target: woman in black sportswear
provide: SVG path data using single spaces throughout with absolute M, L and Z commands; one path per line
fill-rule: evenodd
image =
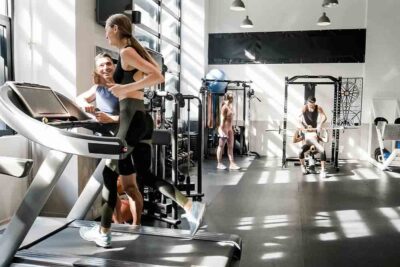
M 151 158 L 151 140 L 153 128 L 153 121 L 150 115 L 145 112 L 144 103 L 144 89 L 164 82 L 164 78 L 157 63 L 132 35 L 132 25 L 130 19 L 122 14 L 114 14 L 107 19 L 105 29 L 109 44 L 119 49 L 119 57 L 114 76 L 115 85 L 109 85 L 109 91 L 119 99 L 120 111 L 120 124 L 117 136 L 126 141 L 132 153 L 122 160 L 108 162 L 103 172 L 104 182 L 103 196 L 104 202 L 100 227 L 96 226 L 90 229 L 82 228 L 80 232 L 82 238 L 94 242 L 101 247 L 109 247 L 111 243 L 111 220 L 117 197 L 117 178 L 119 174 L 128 175 L 134 172 L 132 158 L 139 178 L 143 180 L 143 184 L 156 188 L 163 194 L 170 198 L 185 210 L 190 226 L 191 233 L 195 234 L 199 227 L 205 210 L 205 205 L 198 202 L 193 202 L 185 196 L 176 188 L 165 180 L 159 179 L 150 172 Z

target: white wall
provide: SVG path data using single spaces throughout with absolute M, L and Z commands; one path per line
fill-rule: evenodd
M 371 110 L 372 99 L 376 98 L 383 99 L 387 98 L 393 100 L 397 99 L 398 104 L 400 100 L 400 47 L 398 44 L 400 41 L 400 31 L 398 27 L 400 19 L 396 11 L 400 9 L 400 2 L 395 0 L 386 0 L 383 5 L 380 1 L 375 1 L 369 0 L 367 12 L 367 37 L 366 52 L 365 77 L 364 110 Z M 394 110 L 383 101 L 377 101 L 377 104 L 382 103 L 381 106 L 375 107 L 380 110 L 376 116 L 382 116 L 387 118 L 391 123 L 394 118 L 398 116 Z M 378 145 L 376 138 L 375 130 L 371 127 L 370 136 L 371 143 L 369 148 L 371 155 Z M 371 121 L 375 118 L 369 116 L 369 111 L 365 116 L 366 121 Z M 391 149 L 389 144 L 386 143 L 387 148 Z
M 181 92 L 184 94 L 192 94 L 197 96 L 199 89 L 201 86 L 201 78 L 203 77 L 207 67 L 208 37 L 206 16 L 208 9 L 208 0 L 190 1 L 192 0 L 183 0 L 182 3 L 181 46 Z M 191 101 L 191 119 L 196 121 L 198 113 L 196 101 Z M 187 119 L 186 108 L 181 110 L 186 112 L 181 117 Z
M 182 41 L 181 52 L 181 64 L 182 68 L 181 73 L 181 88 L 182 92 L 187 93 L 196 94 L 201 85 L 201 79 L 204 75 L 207 65 L 206 57 L 207 55 L 207 43 L 208 35 L 206 29 L 206 22 L 205 15 L 208 1 L 203 0 L 198 1 L 182 0 L 182 20 L 181 37 Z
M 26 190 L 27 186 L 27 178 L 16 178 L 4 175 L 0 175 L 0 189 L 1 187 L 0 200 L 1 205 L 0 212 L 0 224 L 8 221 L 14 213 L 17 208 L 21 202 Z M 0 142 L 0 146 L 1 156 L 5 156 L 23 158 L 28 158 L 27 151 L 27 140 L 23 137 L 18 135 L 14 136 L 7 136 L 1 137 Z
M 15 4 L 15 26 L 14 39 L 15 75 L 16 80 L 36 83 L 47 85 L 73 99 L 80 93 L 88 89 L 91 85 L 91 77 L 94 65 L 95 45 L 107 47 L 108 45 L 104 37 L 104 31 L 103 27 L 95 23 L 95 0 L 76 1 L 72 0 L 33 0 L 25 1 L 17 0 Z M 64 216 L 68 213 L 80 193 L 95 165 L 94 160 L 90 159 L 73 157 L 66 169 L 42 213 L 44 215 Z M 33 150 L 35 165 L 33 172 L 34 174 L 37 170 L 45 156 L 47 149 L 35 144 Z M 26 146 L 20 153 L 27 152 Z M 18 200 L 11 199 L 11 202 L 18 202 Z
M 288 31 L 313 30 L 320 30 L 322 27 L 316 25 L 316 22 L 321 15 L 323 11 L 327 11 L 327 16 L 332 20 L 332 25 L 323 28 L 324 29 L 348 29 L 365 28 L 365 12 L 367 4 L 365 0 L 339 1 L 339 6 L 327 9 L 321 8 L 322 0 L 304 0 L 300 1 L 296 0 L 270 0 L 266 1 L 254 0 L 244 0 L 246 11 L 242 12 L 231 11 L 229 8 L 233 0 L 220 0 L 216 1 L 210 1 L 208 16 L 210 33 L 239 32 L 248 32 L 246 31 L 259 32 Z M 247 13 L 255 26 L 254 28 L 245 30 L 239 27 L 241 22 L 245 17 Z
M 31 82 L 46 85 L 72 98 L 76 95 L 76 67 L 75 4 L 75 0 L 36 0 L 22 1 L 15 1 L 14 47 L 15 69 L 15 79 L 18 81 Z M 46 205 L 43 210 L 43 214 L 61 215 L 65 214 L 70 208 L 77 196 L 77 187 L 78 183 L 77 174 L 77 159 L 74 157 L 69 164 L 66 169 L 54 191 L 49 201 L 52 205 Z M 47 150 L 39 146 L 35 146 L 33 159 L 35 162 L 33 173 L 36 173 L 39 165 L 44 158 Z
M 400 18 L 397 11 L 400 10 L 400 1 L 392 0 L 387 0 L 383 2 L 370 0 L 368 1 L 367 22 L 367 35 L 365 73 L 365 79 L 364 108 L 369 109 L 372 98 L 379 98 L 383 97 L 396 98 L 400 99 L 400 30 L 398 26 L 400 23 Z M 369 114 L 365 115 L 367 120 Z
M 322 28 L 315 23 L 321 15 L 323 10 L 321 6 L 322 1 L 308 0 L 301 1 L 293 0 L 282 1 L 278 0 L 262 1 L 250 0 L 244 1 L 248 14 L 255 25 L 254 29 L 243 29 L 239 27 L 247 12 L 237 12 L 229 10 L 232 0 L 210 1 L 208 19 L 210 33 L 246 32 L 244 31 L 261 32 L 314 30 L 329 29 L 348 29 L 365 28 L 366 0 L 341 1 L 338 7 L 325 10 L 333 23 L 329 26 Z M 285 76 L 304 75 L 327 75 L 349 77 L 364 77 L 364 64 L 251 64 L 249 65 L 208 65 L 209 69 L 216 68 L 224 70 L 227 75 L 227 79 L 242 80 L 251 80 L 255 82 L 251 85 L 262 102 L 252 101 L 250 136 L 250 149 L 264 155 L 281 157 L 282 137 L 275 133 L 265 133 L 265 129 L 277 127 L 278 121 L 283 119 L 284 83 Z M 317 101 L 324 107 L 330 121 L 332 117 L 330 112 L 333 108 L 333 87 L 319 86 L 316 93 Z M 296 86 L 291 86 L 288 115 L 290 120 L 299 113 L 303 100 L 303 89 L 296 90 Z M 352 146 L 350 155 L 346 148 L 342 152 L 342 157 L 348 157 L 359 156 L 365 150 L 357 150 L 357 154 L 353 152 L 355 146 L 362 146 L 360 138 L 353 138 L 351 142 Z M 297 150 L 297 146 L 290 146 L 289 156 L 294 156 Z M 348 147 L 347 140 L 343 140 L 341 145 Z M 355 137 L 360 134 L 360 130 L 352 133 Z
M 65 94 L 69 97 L 73 97 L 76 92 L 76 63 L 75 10 L 75 0 L 36 0 L 22 1 L 15 1 L 15 27 L 14 38 L 15 76 L 16 80 L 27 81 L 44 84 L 49 86 Z

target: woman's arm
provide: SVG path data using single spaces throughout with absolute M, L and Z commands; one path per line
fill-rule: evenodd
M 223 128 L 221 127 L 225 125 L 227 112 L 228 111 L 226 105 L 222 105 L 221 109 L 220 122 L 220 127 Z
M 120 55 L 121 55 L 121 59 L 124 64 L 139 70 L 145 74 L 143 78 L 135 82 L 123 85 L 117 85 L 110 88 L 113 94 L 117 96 L 121 96 L 122 94 L 140 90 L 144 88 L 152 86 L 164 82 L 164 77 L 158 67 L 150 62 L 146 60 L 139 55 L 136 50 L 130 47 L 128 47 L 121 50 Z M 119 91 L 123 90 L 123 92 Z

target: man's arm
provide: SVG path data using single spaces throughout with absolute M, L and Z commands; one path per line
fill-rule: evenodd
M 98 85 L 96 85 L 98 84 L 94 85 L 88 90 L 76 97 L 76 103 L 87 112 L 94 112 L 94 106 L 89 103 L 92 103 L 96 98 L 96 89 Z
M 317 129 L 321 129 L 322 124 L 326 122 L 327 121 L 327 117 L 323 109 L 321 108 L 323 107 L 318 106 L 318 112 L 320 116 L 321 116 L 319 121 L 317 125 Z

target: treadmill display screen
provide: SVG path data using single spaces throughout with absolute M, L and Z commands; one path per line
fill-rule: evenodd
M 31 113 L 32 116 L 36 118 L 41 118 L 45 117 L 50 118 L 61 118 L 70 117 L 69 113 L 65 107 L 52 89 L 47 87 L 37 87 L 23 86 L 19 85 L 17 88 L 17 92 Z

